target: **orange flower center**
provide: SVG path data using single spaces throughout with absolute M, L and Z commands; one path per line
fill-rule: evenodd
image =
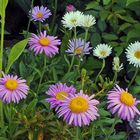
M 43 16 L 44 15 L 40 12 L 39 11 L 36 15 L 37 18 L 42 18 Z
M 73 51 L 77 54 L 81 54 L 81 53 L 83 49 L 84 48 L 79 48 L 81 47 L 77 48 Z
M 43 46 L 48 46 L 50 44 L 50 40 L 48 38 L 44 37 L 42 37 L 41 39 L 40 37 L 39 43 Z
M 125 91 L 123 91 L 120 96 L 120 101 L 124 104 L 128 106 L 133 106 L 134 104 L 134 100 L 133 96 L 129 93 Z
M 73 98 L 70 102 L 69 107 L 73 113 L 81 113 L 87 111 L 88 107 L 88 101 L 84 98 L 80 96 Z
M 68 95 L 65 91 L 61 91 L 56 94 L 56 99 L 60 100 L 64 100 L 66 96 L 67 98 L 68 96 Z
M 140 59 L 140 51 L 136 51 L 134 55 L 137 59 Z
M 7 89 L 11 90 L 15 90 L 17 88 L 18 84 L 16 80 L 10 79 L 6 81 L 5 86 Z

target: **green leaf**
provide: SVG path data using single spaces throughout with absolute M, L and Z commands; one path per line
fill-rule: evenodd
M 114 34 L 103 33 L 102 36 L 105 40 L 117 40 L 118 38 L 118 36 Z
M 103 4 L 106 5 L 108 5 L 109 4 L 111 0 L 103 0 Z
M 24 50 L 28 42 L 28 39 L 25 39 L 21 41 L 14 45 L 10 52 L 8 59 L 8 63 L 6 68 L 5 71 L 7 73 L 8 73 L 10 68 L 13 63 L 17 60 Z
M 6 7 L 8 3 L 8 0 L 0 0 L 0 16 L 2 17 L 6 15 L 4 15 Z
M 140 1 L 138 0 L 127 0 L 126 6 L 127 6 L 135 2 Z
M 0 137 L 0 140 L 8 140 L 8 139 L 4 137 Z
M 140 30 L 136 29 L 132 29 L 134 30 L 130 30 L 127 35 L 127 42 L 131 39 L 139 39 L 140 35 Z
M 86 5 L 86 10 L 92 9 L 96 9 L 97 7 L 98 5 L 99 7 L 99 3 L 94 1 L 91 2 Z
M 93 47 L 94 47 L 101 42 L 101 37 L 99 33 L 94 33 L 91 38 L 91 43 Z
M 140 76 L 138 75 L 137 74 L 135 81 L 137 84 L 138 85 L 140 85 Z

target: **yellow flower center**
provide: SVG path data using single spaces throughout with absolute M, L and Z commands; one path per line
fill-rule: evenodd
M 102 56 L 106 56 L 106 51 L 100 51 L 100 53 Z
M 140 59 L 140 51 L 136 51 L 134 55 L 137 59 Z
M 70 102 L 69 107 L 73 113 L 79 113 L 87 111 L 88 107 L 88 101 L 84 98 L 80 96 L 73 98 Z
M 39 11 L 36 15 L 37 18 L 42 18 L 43 16 L 44 15 L 40 12 Z
M 76 21 L 76 19 L 71 19 L 71 23 L 74 24 L 76 24 L 77 19 Z
M 16 80 L 10 79 L 6 81 L 5 86 L 7 89 L 11 90 L 15 90 L 17 88 L 18 84 Z
M 68 95 L 65 91 L 61 91 L 56 94 L 56 99 L 60 100 L 64 100 L 66 96 L 67 98 L 68 96 Z
M 39 43 L 43 46 L 48 46 L 50 44 L 50 40 L 48 38 L 44 37 L 42 37 L 41 39 L 40 37 Z
M 77 48 L 73 51 L 77 54 L 81 54 L 81 53 L 83 49 L 84 48 L 79 48 L 81 47 Z
M 134 104 L 134 100 L 133 96 L 129 93 L 125 91 L 123 91 L 120 96 L 120 101 L 124 104 L 128 106 L 133 106 Z

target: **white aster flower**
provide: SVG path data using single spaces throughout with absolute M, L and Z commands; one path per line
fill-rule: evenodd
M 120 62 L 119 57 L 114 57 L 113 62 L 113 70 L 117 72 L 120 72 L 123 68 L 123 64 L 120 64 Z
M 81 27 L 88 28 L 92 26 L 96 23 L 95 17 L 91 15 L 84 15 L 82 21 L 81 25 L 83 26 Z
M 97 46 L 93 51 L 93 55 L 99 58 L 99 59 L 103 59 L 107 57 L 111 54 L 112 50 L 112 49 L 109 45 L 105 44 L 101 44 L 97 45 Z
M 126 50 L 126 54 L 127 60 L 128 60 L 130 64 L 132 64 L 136 67 L 140 67 L 140 42 L 138 41 L 134 42 L 136 43 L 131 43 Z
M 140 129 L 140 119 L 138 119 L 136 124 L 136 128 L 139 129 Z
M 67 28 L 71 29 L 78 26 L 81 26 L 81 23 L 83 19 L 83 13 L 79 11 L 74 11 L 70 12 L 67 12 L 62 19 L 63 26 Z

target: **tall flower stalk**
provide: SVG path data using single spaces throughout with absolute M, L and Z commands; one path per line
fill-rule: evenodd
M 2 77 L 2 70 L 3 64 L 2 66 L 3 60 L 3 54 L 4 40 L 4 35 L 5 21 L 5 10 L 8 3 L 8 0 L 4 0 L 6 1 L 2 1 L 0 2 L 1 6 L 0 4 L 1 8 L 0 10 L 1 20 L 1 37 L 0 52 L 0 77 Z M 3 105 L 1 100 L 0 103 L 0 126 L 3 126 L 4 125 L 3 116 Z

